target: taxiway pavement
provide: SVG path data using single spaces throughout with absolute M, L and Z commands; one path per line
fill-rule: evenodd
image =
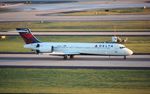
M 64 32 L 66 31 L 60 32 L 46 32 L 42 31 L 44 32 L 31 32 L 35 35 L 37 35 L 42 36 L 40 35 L 47 36 L 59 35 L 57 36 L 62 35 L 69 35 L 67 36 L 76 35 L 95 35 L 98 36 L 96 35 L 101 36 L 111 36 L 115 35 L 128 36 L 150 36 L 150 32 L 143 32 L 145 31 L 141 32 L 92 32 L 94 31 L 90 32 Z M 9 31 L 7 32 L 0 32 L 0 35 L 13 36 L 20 35 L 16 32 L 18 31 Z
M 31 54 L 0 54 L 0 67 L 34 67 L 59 68 L 92 68 L 92 69 L 96 68 L 100 69 L 99 68 L 119 68 L 131 69 L 129 68 L 138 69 L 150 69 L 150 55 L 136 55 L 128 56 L 126 60 L 124 60 L 122 56 L 110 56 L 112 57 L 106 56 L 84 56 L 78 55 L 73 59 L 63 60 L 63 57 L 59 56 L 40 55 Z
M 0 14 L 0 22 L 4 22 L 7 21 L 5 22 L 9 21 L 7 22 L 16 21 L 36 21 L 34 22 L 39 21 L 55 22 L 68 21 L 138 21 L 136 20 L 141 21 L 139 20 L 144 21 L 149 21 L 150 19 L 150 15 L 113 15 L 97 16 L 37 16 L 37 14 L 34 14 L 31 12 L 26 13 L 22 12 L 14 13 L 16 12 L 12 13 L 10 13 Z
M 128 3 L 123 2 L 119 0 L 115 1 L 114 0 L 110 2 L 110 0 L 109 1 L 102 2 L 101 0 L 97 0 L 93 1 L 94 0 L 87 2 L 81 2 L 81 1 L 69 3 L 53 4 L 21 4 L 17 6 L 9 7 L 10 6 L 2 8 L 3 10 L 0 14 L 0 20 L 1 22 L 6 21 L 52 21 L 50 22 L 57 21 L 93 21 L 112 20 L 117 20 L 115 21 L 122 20 L 150 20 L 150 15 L 110 15 L 92 16 L 64 16 L 60 15 L 61 13 L 68 12 L 81 11 L 85 11 L 95 9 L 104 9 L 129 8 L 139 8 L 150 7 L 150 3 L 144 2 L 139 3 L 137 0 L 136 0 L 132 2 L 126 0 Z M 87 0 L 82 0 L 85 1 Z

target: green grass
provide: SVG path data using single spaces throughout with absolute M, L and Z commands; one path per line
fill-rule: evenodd
M 85 31 L 83 32 L 90 31 L 114 31 L 115 28 L 117 32 L 118 31 L 149 31 L 150 29 L 150 21 L 96 21 L 92 22 L 46 22 L 42 23 L 38 22 L 1 22 L 0 25 L 0 30 L 3 31 L 15 30 L 16 28 L 23 27 L 29 28 L 33 31 L 41 31 L 39 32 L 44 31 Z
M 125 44 L 126 46 L 132 50 L 133 50 L 134 53 L 150 53 L 150 43 L 134 43 L 130 44 Z
M 38 36 L 39 39 L 44 42 L 98 42 L 111 41 L 111 37 L 94 36 Z M 10 38 L 10 36 L 5 39 L 7 40 L 0 40 L 0 52 L 29 52 L 32 50 L 26 49 L 22 46 L 24 45 L 24 41 L 18 36 L 17 37 L 15 36 L 11 36 Z M 134 53 L 150 53 L 150 37 L 128 37 L 128 40 L 126 44 L 125 44 L 129 49 L 133 50 Z M 125 37 L 120 37 L 123 39 L 125 39 Z
M 19 37 L 15 37 L 11 36 L 13 37 L 6 37 L 6 39 L 4 40 L 1 39 L 0 42 L 0 51 L 3 52 L 30 52 L 30 50 L 28 49 L 26 49 L 22 46 L 24 46 L 24 42 L 23 39 L 18 36 Z
M 103 15 L 118 15 L 133 14 L 150 14 L 150 8 L 145 9 L 143 8 L 128 8 L 126 9 L 110 9 L 106 10 L 102 9 L 97 9 L 93 10 L 83 11 L 77 12 L 79 11 L 75 12 L 65 12 L 60 14 L 60 13 L 56 15 L 74 16 L 88 16 Z
M 72 94 L 78 94 L 76 93 L 83 94 L 92 94 L 90 93 L 97 94 L 101 93 L 108 94 L 149 94 L 150 92 L 150 70 L 102 70 L 72 69 L 25 69 L 21 68 L 17 69 L 13 68 L 14 69 L 8 68 L 3 68 L 5 69 L 0 69 L 0 76 L 1 74 L 0 81 L 0 92 L 3 93 L 19 93 L 23 92 L 28 93 L 42 93 L 65 94 L 67 93 Z

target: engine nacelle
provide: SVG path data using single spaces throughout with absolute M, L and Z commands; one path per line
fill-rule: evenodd
M 53 50 L 52 51 L 53 47 L 51 46 L 42 46 L 44 47 L 39 47 L 38 51 L 39 49 L 39 52 L 44 53 L 51 53 Z
M 49 53 L 53 52 L 54 48 L 54 47 L 49 45 L 45 45 L 37 44 L 36 47 L 36 51 L 37 55 L 39 53 Z

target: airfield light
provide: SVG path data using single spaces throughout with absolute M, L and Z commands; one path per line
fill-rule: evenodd
M 5 36 L 1 36 L 1 39 L 5 39 L 7 37 Z

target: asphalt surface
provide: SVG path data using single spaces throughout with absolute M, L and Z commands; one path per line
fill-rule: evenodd
M 25 12 L 13 13 L 15 12 L 11 13 L 0 14 L 0 22 L 11 21 L 9 22 L 14 21 L 45 21 L 54 22 L 69 21 L 138 21 L 136 20 L 141 21 L 139 20 L 145 21 L 150 20 L 150 15 L 113 15 L 97 16 L 35 16 L 38 14 L 33 15 L 35 14 L 32 14 L 32 12 L 24 13 Z
M 64 12 L 83 11 L 95 9 L 107 9 L 126 8 L 140 8 L 145 6 L 146 7 L 150 7 L 150 3 L 146 3 L 144 2 L 140 3 L 136 1 L 137 0 L 130 2 L 131 1 L 124 2 L 126 1 L 118 1 L 120 0 L 114 1 L 114 0 L 110 2 L 106 1 L 101 1 L 97 0 L 85 2 L 83 2 L 85 0 L 81 1 L 69 3 L 53 4 L 20 4 L 17 6 L 6 6 L 1 9 L 5 9 L 0 13 L 0 20 L 1 22 L 6 21 L 54 21 L 52 22 L 57 21 L 92 21 L 117 20 L 150 20 L 150 15 L 115 15 L 89 16 L 65 16 L 57 15 L 58 14 Z M 52 15 L 55 14 L 57 14 L 56 15 Z
M 10 8 L 11 10 L 11 12 L 16 11 L 32 11 L 49 10 L 53 10 L 52 12 L 54 13 L 60 10 L 61 12 L 68 11 L 79 11 L 95 9 L 99 8 L 100 9 L 108 9 L 125 8 L 140 8 L 146 6 L 146 7 L 150 7 L 150 4 L 146 2 L 136 2 L 139 0 L 136 0 L 132 2 L 131 2 L 128 0 L 126 0 L 126 2 L 123 0 L 124 1 L 118 0 L 91 0 L 93 1 L 89 0 L 77 0 L 79 1 L 75 0 L 78 2 L 72 2 L 68 3 L 64 2 L 60 3 L 50 3 L 40 4 L 42 3 L 36 4 L 25 4 L 14 6 L 15 5 L 7 6 L 9 5 L 5 6 L 0 6 L 3 8 Z M 72 1 L 74 0 L 69 0 Z M 56 0 L 58 1 L 60 0 Z
M 74 59 L 64 60 L 63 61 L 63 57 L 59 56 L 52 56 L 44 55 L 26 54 L 0 54 L 0 67 L 23 67 L 44 68 L 79 68 L 102 69 L 150 69 L 150 55 L 136 55 L 128 56 L 126 60 L 124 60 L 122 56 L 110 56 L 112 57 L 106 56 L 75 56 L 75 58 Z
M 41 35 L 46 36 L 61 35 L 69 35 L 67 36 L 72 35 L 91 35 L 106 36 L 120 35 L 123 36 L 150 36 L 150 32 L 32 32 L 34 36 L 35 35 Z M 10 36 L 15 35 L 13 36 L 20 35 L 16 32 L 18 31 L 11 31 L 7 32 L 0 32 L 0 35 L 4 35 L 8 36 L 12 35 Z

